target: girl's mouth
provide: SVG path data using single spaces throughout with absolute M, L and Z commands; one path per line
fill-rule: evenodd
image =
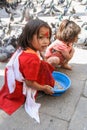
M 48 46 L 42 46 L 42 48 L 44 51 L 47 47 Z

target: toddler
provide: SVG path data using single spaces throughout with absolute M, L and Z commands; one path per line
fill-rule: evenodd
M 51 44 L 50 44 L 46 50 L 45 55 L 46 61 L 55 67 L 59 65 L 64 68 L 67 69 L 71 70 L 72 69 L 70 65 L 68 63 L 73 56 L 74 52 L 73 44 L 76 42 L 77 42 L 78 38 L 78 36 L 81 30 L 79 26 L 80 25 L 78 25 L 74 22 L 66 19 L 62 21 L 60 25 L 56 34 L 56 38 L 55 36 L 56 40 Z

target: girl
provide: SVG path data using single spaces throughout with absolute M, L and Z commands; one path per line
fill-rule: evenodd
M 49 46 L 46 50 L 45 57 L 46 57 L 46 61 L 51 64 L 51 65 L 56 66 L 60 65 L 62 67 L 70 70 L 72 69 L 70 65 L 68 63 L 73 56 L 74 52 L 73 44 L 76 42 L 77 42 L 78 38 L 78 34 L 79 34 L 81 30 L 80 27 L 74 22 L 66 19 L 64 20 L 63 20 L 58 29 L 56 36 L 56 40 L 51 44 Z
M 5 76 L 5 83 L 1 90 L 0 91 L 0 108 L 1 108 L 9 114 L 11 114 L 25 102 L 25 109 L 31 117 L 35 118 L 39 123 L 39 117 L 37 116 L 36 115 L 40 105 L 35 103 L 35 99 L 37 91 L 42 91 L 48 94 L 52 95 L 53 93 L 52 88 L 54 85 L 54 80 L 51 74 L 53 74 L 52 73 L 54 69 L 51 65 L 42 60 L 39 54 L 40 51 L 44 51 L 46 48 L 50 43 L 51 33 L 51 29 L 49 25 L 45 22 L 41 20 L 37 19 L 36 19 L 29 21 L 25 26 L 22 33 L 21 34 L 18 41 L 18 45 L 19 47 L 12 57 L 8 63 L 6 67 Z

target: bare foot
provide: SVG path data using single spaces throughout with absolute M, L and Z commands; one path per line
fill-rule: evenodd
M 60 66 L 65 69 L 72 70 L 72 67 L 70 65 L 66 64 L 62 65 L 64 66 Z

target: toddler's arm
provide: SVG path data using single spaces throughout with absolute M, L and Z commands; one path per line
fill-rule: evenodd
M 61 51 L 62 54 L 67 61 L 68 61 L 73 57 L 74 51 L 75 51 L 73 47 L 72 47 L 70 51 L 66 50 Z
M 70 60 L 72 58 L 75 51 L 75 50 L 72 46 L 72 48 L 69 54 L 70 54 Z

